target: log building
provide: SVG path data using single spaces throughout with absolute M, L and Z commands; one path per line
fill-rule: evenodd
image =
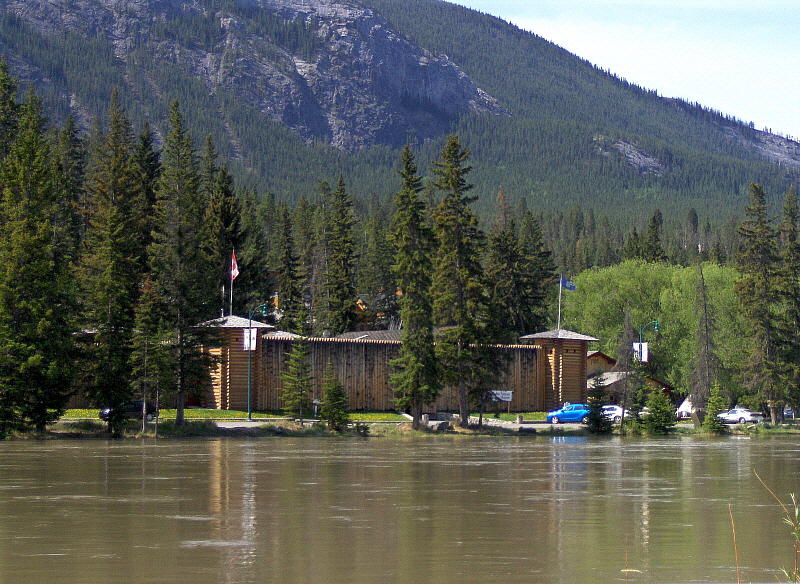
M 252 410 L 273 410 L 284 409 L 281 401 L 282 377 L 293 342 L 308 342 L 310 347 L 311 372 L 314 378 L 313 399 L 321 399 L 323 373 L 330 362 L 336 376 L 346 389 L 349 409 L 353 411 L 383 411 L 395 409 L 393 392 L 389 380 L 391 360 L 398 356 L 400 345 L 399 331 L 364 331 L 348 333 L 335 338 L 303 338 L 276 330 L 269 325 L 234 316 L 228 316 L 203 324 L 217 328 L 222 342 L 220 347 L 207 349 L 218 360 L 211 373 L 212 384 L 201 400 L 203 407 L 246 410 L 249 380 Z M 559 406 L 565 401 L 580 402 L 586 398 L 586 356 L 588 343 L 597 339 L 562 329 L 523 336 L 519 344 L 491 345 L 492 349 L 504 354 L 507 365 L 497 380 L 496 390 L 512 391 L 511 411 L 542 411 Z M 459 410 L 455 388 L 443 388 L 434 404 L 426 409 L 430 412 Z M 248 324 L 257 329 L 254 351 L 244 350 Z

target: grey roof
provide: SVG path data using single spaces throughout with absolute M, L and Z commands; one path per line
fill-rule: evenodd
M 300 335 L 286 331 L 277 330 L 273 330 L 264 334 L 264 338 L 269 339 L 292 340 L 300 339 L 305 338 Z
M 335 337 L 341 339 L 362 340 L 380 340 L 401 341 L 401 330 L 374 330 L 372 331 L 352 331 L 343 333 Z
M 200 326 L 215 328 L 253 328 L 274 329 L 274 326 L 246 318 L 234 315 L 226 316 L 204 322 L 199 325 Z
M 582 341 L 598 341 L 599 339 L 564 329 L 556 329 L 554 330 L 546 331 L 527 335 L 520 337 L 522 340 L 545 339 L 579 340 Z

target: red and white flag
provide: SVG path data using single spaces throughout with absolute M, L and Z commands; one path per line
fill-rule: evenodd
M 239 271 L 235 253 L 235 250 L 233 250 L 231 260 L 230 277 L 231 281 L 235 280 L 238 275 L 239 275 Z

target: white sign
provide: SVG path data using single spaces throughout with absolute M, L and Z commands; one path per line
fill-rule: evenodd
M 500 391 L 496 390 L 490 392 L 493 400 L 497 401 L 510 402 L 512 401 L 513 391 Z
M 633 350 L 635 358 L 642 363 L 647 363 L 649 358 L 648 343 L 633 343 Z
M 257 328 L 251 328 L 247 329 L 243 329 L 244 336 L 243 351 L 255 351 L 257 343 Z

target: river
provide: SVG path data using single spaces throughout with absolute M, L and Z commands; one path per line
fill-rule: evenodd
M 0 443 L 0 584 L 215 583 L 492 583 L 737 582 L 732 514 L 742 582 L 783 582 L 781 567 L 792 567 L 792 542 L 778 506 L 755 477 L 754 470 L 783 497 L 800 488 L 800 439 L 586 438 L 428 438 L 420 439 L 286 438 L 137 441 L 13 441 Z

